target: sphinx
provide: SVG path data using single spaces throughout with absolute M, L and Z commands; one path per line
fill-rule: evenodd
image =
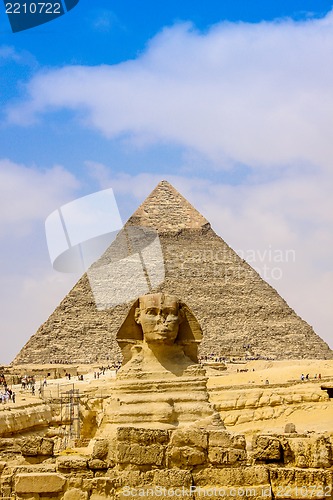
M 223 427 L 223 423 L 209 400 L 206 384 L 207 380 L 204 368 L 198 362 L 198 347 L 202 338 L 202 331 L 198 322 L 188 307 L 174 295 L 155 293 L 139 297 L 132 306 L 117 334 L 117 340 L 123 355 L 123 363 L 117 374 L 114 391 L 104 410 L 104 415 L 101 430 L 116 426 L 171 428 L 196 423 L 205 427 L 212 425 Z

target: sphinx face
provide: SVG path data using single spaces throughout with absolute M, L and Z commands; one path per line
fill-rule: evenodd
M 152 294 L 140 298 L 140 306 L 137 310 L 136 315 L 136 320 L 142 327 L 144 338 L 147 343 L 157 343 L 162 344 L 164 343 L 168 345 L 173 344 L 178 334 L 181 318 L 180 318 L 178 302 L 162 294 Z

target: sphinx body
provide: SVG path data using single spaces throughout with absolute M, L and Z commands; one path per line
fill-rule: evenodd
M 105 413 L 100 429 L 103 433 L 115 426 L 128 426 L 170 428 L 196 423 L 206 427 L 210 425 L 224 427 L 220 417 L 209 402 L 206 384 L 207 380 L 204 369 L 198 364 L 197 354 L 198 346 L 202 338 L 202 331 L 197 321 L 187 306 L 174 296 L 161 294 L 150 294 L 141 297 L 134 303 L 126 319 L 117 334 L 117 340 L 123 352 L 123 364 L 118 372 L 113 396 L 105 408 Z

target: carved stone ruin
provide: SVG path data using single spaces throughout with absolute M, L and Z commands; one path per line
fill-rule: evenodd
M 220 417 L 208 400 L 205 371 L 198 363 L 197 353 L 202 334 L 200 326 L 188 307 L 174 296 L 160 293 L 142 296 L 134 303 L 116 336 L 123 355 L 123 364 L 118 372 L 113 397 L 105 408 L 105 415 L 99 433 L 104 433 L 116 425 L 165 428 L 169 429 L 194 422 L 198 425 L 224 427 Z

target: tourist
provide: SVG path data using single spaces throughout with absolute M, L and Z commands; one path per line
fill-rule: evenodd
M 15 392 L 12 392 L 12 402 L 15 403 L 16 401 L 16 396 Z

